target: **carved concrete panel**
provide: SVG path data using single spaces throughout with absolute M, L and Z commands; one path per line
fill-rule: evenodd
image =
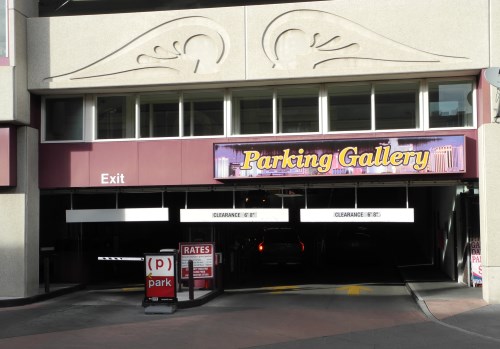
M 30 22 L 30 89 L 50 88 L 151 85 L 206 81 L 218 81 L 244 79 L 244 67 L 243 20 L 243 8 L 226 9 L 195 11 L 179 11 L 63 18 L 40 18 Z M 136 20 L 139 15 L 143 20 Z
M 61 89 L 126 88 L 136 90 L 142 87 L 154 89 L 158 86 L 175 88 L 176 84 L 262 82 L 266 84 L 291 79 L 328 78 L 359 79 L 397 74 L 401 75 L 431 72 L 456 75 L 456 71 L 475 71 L 489 65 L 490 56 L 489 33 L 489 0 L 379 0 L 375 1 L 355 0 L 337 0 L 300 3 L 262 5 L 257 6 L 200 9 L 194 10 L 28 19 L 28 40 L 29 88 L 34 91 Z
M 479 68 L 487 62 L 488 50 L 486 35 L 488 28 L 480 19 L 487 18 L 487 7 L 483 0 L 479 6 L 464 6 L 458 10 L 456 1 L 439 1 L 437 6 L 447 13 L 437 13 L 430 11 L 437 3 L 425 0 L 416 2 L 400 1 L 407 7 L 391 8 L 395 3 L 391 1 L 338 1 L 277 5 L 273 7 L 259 6 L 247 8 L 247 67 L 247 78 L 274 78 L 360 75 L 431 71 L 455 70 Z M 420 22 L 413 22 L 416 12 L 421 13 Z M 410 29 L 407 20 L 412 20 Z M 472 16 L 475 21 L 467 20 Z

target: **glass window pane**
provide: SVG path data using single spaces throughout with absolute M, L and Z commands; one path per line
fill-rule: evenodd
M 239 91 L 234 91 L 232 95 L 232 114 L 233 134 L 268 134 L 273 132 L 273 94 L 272 90 L 241 90 Z
M 159 137 L 179 137 L 179 99 L 177 95 L 169 95 L 145 95 L 140 97 L 140 138 Z
M 472 81 L 455 81 L 451 82 L 429 82 L 429 124 L 430 128 L 448 127 L 468 127 L 473 126 L 473 103 L 472 99 L 473 87 Z
M 51 98 L 45 100 L 45 141 L 60 141 L 83 140 L 83 98 L 79 97 L 73 98 Z
M 371 129 L 371 84 L 364 85 L 353 85 L 349 86 L 335 85 L 328 88 L 329 112 L 329 131 L 358 131 Z
M 224 135 L 224 123 L 223 92 L 197 92 L 195 93 L 184 93 L 183 109 L 184 113 L 183 118 L 183 136 L 203 136 Z
M 135 98 L 132 96 L 106 96 L 106 97 L 97 97 L 97 139 L 110 139 L 131 138 L 135 138 Z
M 381 84 L 375 85 L 375 124 L 377 130 L 396 129 L 413 129 L 419 127 L 419 83 Z
M 278 90 L 277 102 L 278 106 L 278 117 L 279 133 L 312 132 L 319 132 L 319 88 L 283 88 Z
M 7 1 L 5 0 L 0 0 L 0 57 L 6 57 L 7 55 L 7 11 L 6 9 L 7 5 Z

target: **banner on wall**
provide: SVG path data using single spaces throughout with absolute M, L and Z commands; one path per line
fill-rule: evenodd
M 214 144 L 214 178 L 219 179 L 225 179 L 271 177 L 372 175 L 411 174 L 428 174 L 465 173 L 465 136 L 433 136 L 431 137 L 414 137 L 305 141 L 282 142 L 230 143 Z
M 482 284 L 482 263 L 481 256 L 480 239 L 477 237 L 471 239 L 471 266 L 472 282 L 474 287 L 481 286 Z

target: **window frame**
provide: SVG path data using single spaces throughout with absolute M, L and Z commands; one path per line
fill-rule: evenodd
M 323 118 L 321 106 L 322 102 L 321 96 L 322 94 L 321 92 L 323 87 L 322 84 L 306 84 L 298 85 L 282 85 L 274 87 L 274 94 L 273 99 L 276 103 L 273 103 L 274 111 L 273 115 L 276 123 L 275 133 L 272 135 L 285 136 L 291 135 L 316 134 L 321 134 L 322 128 L 322 118 Z M 289 90 L 290 89 L 317 89 L 317 94 L 316 98 L 318 114 L 317 112 L 317 119 L 318 131 L 294 132 L 282 132 L 283 124 L 282 111 L 278 103 L 278 90 L 283 89 Z
M 138 140 L 138 124 L 138 93 L 118 93 L 114 94 L 110 93 L 108 94 L 97 94 L 93 96 L 93 110 L 92 115 L 93 127 L 92 142 L 123 141 Z M 133 137 L 112 138 L 98 138 L 98 128 L 99 124 L 98 117 L 98 99 L 106 97 L 132 97 L 134 100 L 134 107 L 132 108 L 133 116 L 134 121 L 133 122 L 134 128 Z M 125 128 L 125 134 L 127 131 Z M 127 126 L 127 123 L 124 125 Z
M 0 0 L 0 4 L 4 4 L 2 5 L 5 11 L 4 19 L 5 21 L 4 25 L 2 25 L 4 27 L 5 39 L 5 55 L 0 55 L 0 65 L 8 65 L 9 63 L 9 41 L 10 43 L 9 36 L 9 15 L 8 0 Z M 0 20 L 0 26 L 2 23 Z
M 477 111 L 477 100 L 478 102 L 477 93 L 477 79 L 471 76 L 462 76 L 464 77 L 436 78 L 432 78 L 424 79 L 422 84 L 424 87 L 423 104 L 426 111 L 426 116 L 424 119 L 424 130 L 427 131 L 458 130 L 472 130 L 477 129 L 478 122 L 477 119 L 478 118 Z M 429 87 L 429 83 L 440 82 L 449 82 L 470 81 L 472 84 L 472 126 L 445 127 L 433 128 L 430 127 L 430 114 Z
M 205 90 L 183 90 L 179 92 L 180 96 L 180 138 L 187 139 L 219 138 L 226 137 L 227 133 L 227 122 L 227 93 L 226 89 L 209 89 Z M 194 94 L 198 92 L 203 93 L 211 93 L 222 92 L 222 135 L 184 135 L 184 112 L 185 94 Z M 190 127 L 194 127 L 191 124 Z M 157 139 L 156 137 L 151 139 Z
M 136 107 L 136 139 L 141 140 L 158 140 L 173 139 L 177 139 L 181 138 L 182 128 L 182 115 L 183 109 L 182 98 L 182 93 L 178 91 L 156 91 L 158 92 L 145 93 L 141 93 L 137 94 Z M 145 137 L 141 137 L 140 129 L 141 125 L 141 113 L 140 109 L 141 105 L 141 96 L 157 96 L 159 95 L 169 95 L 177 97 L 178 113 L 178 131 L 177 136 Z
M 370 81 L 359 81 L 357 82 L 337 83 L 333 83 L 325 84 L 324 91 L 324 114 L 324 119 L 325 128 L 324 129 L 326 134 L 338 134 L 361 133 L 368 133 L 375 132 L 374 125 L 374 83 Z M 370 130 L 357 130 L 335 131 L 330 130 L 330 115 L 329 90 L 331 86 L 360 86 L 363 85 L 369 85 L 370 89 Z
M 261 87 L 241 88 L 228 89 L 227 98 L 227 105 L 228 109 L 227 118 L 228 130 L 227 135 L 237 137 L 243 137 L 259 135 L 265 135 L 270 136 L 275 135 L 276 125 L 276 111 L 275 104 L 276 90 L 274 87 L 266 86 Z M 235 133 L 236 117 L 234 113 L 233 104 L 234 99 L 233 96 L 235 92 L 240 92 L 242 91 L 269 91 L 271 94 L 271 132 L 267 133 L 247 133 L 249 134 Z
M 143 141 L 154 140 L 224 138 L 291 136 L 316 135 L 354 134 L 395 133 L 418 131 L 453 131 L 477 129 L 477 105 L 478 101 L 477 92 L 477 77 L 468 75 L 463 76 L 432 78 L 365 81 L 339 82 L 284 85 L 267 85 L 255 87 L 218 88 L 203 90 L 163 90 L 141 93 L 74 94 L 62 95 L 50 95 L 42 97 L 41 126 L 41 143 L 65 143 L 122 141 L 139 140 Z M 418 127 L 407 129 L 388 129 L 376 130 L 375 99 L 376 95 L 375 84 L 404 84 L 406 83 L 417 83 L 419 87 L 418 92 Z M 470 81 L 472 85 L 472 126 L 430 128 L 429 93 L 429 83 L 444 82 Z M 329 90 L 331 86 L 350 86 L 367 84 L 371 86 L 370 91 L 370 118 L 371 126 L 369 130 L 330 131 L 329 102 Z M 318 113 L 318 131 L 279 133 L 278 104 L 278 92 L 281 88 L 285 89 L 296 88 L 317 89 Z M 236 134 L 234 128 L 235 122 L 233 110 L 233 94 L 237 91 L 253 91 L 261 90 L 270 91 L 272 95 L 272 133 L 250 134 Z M 178 136 L 166 137 L 140 137 L 140 114 L 141 96 L 158 95 L 177 96 L 179 111 L 179 131 Z M 185 94 L 196 95 L 197 92 L 221 93 L 222 98 L 222 135 L 184 135 L 184 110 Z M 46 99 L 81 98 L 83 114 L 82 128 L 83 136 L 81 140 L 46 140 L 47 117 L 46 112 Z M 132 98 L 134 103 L 133 114 L 135 131 L 133 137 L 98 139 L 98 99 L 107 97 L 123 97 Z
M 422 79 L 407 79 L 403 80 L 376 81 L 372 82 L 372 113 L 373 111 L 372 120 L 372 132 L 378 132 L 376 133 L 387 132 L 401 132 L 420 131 L 424 130 L 423 123 L 423 119 L 425 119 L 425 115 L 423 113 L 423 108 Z M 376 94 L 375 85 L 407 84 L 411 83 L 416 83 L 418 86 L 417 91 L 418 95 L 417 99 L 416 104 L 418 108 L 418 115 L 416 115 L 416 119 L 418 123 L 418 126 L 414 128 L 392 129 L 377 129 L 376 126 L 377 117 L 376 114 L 376 105 L 375 98 Z
M 264 86 L 244 88 L 238 88 L 230 89 L 229 94 L 229 103 L 228 108 L 229 112 L 227 116 L 229 128 L 228 129 L 227 137 L 244 137 L 263 136 L 261 137 L 270 136 L 282 136 L 312 134 L 322 134 L 324 129 L 322 117 L 324 108 L 324 84 L 305 84 L 299 85 L 295 84 L 293 85 L 286 85 Z M 248 134 L 234 133 L 234 123 L 235 121 L 233 113 L 233 91 L 252 91 L 252 90 L 256 91 L 261 90 L 267 90 L 272 92 L 272 132 L 268 133 Z M 306 88 L 315 88 L 318 90 L 317 99 L 317 107 L 318 111 L 317 115 L 318 131 L 296 132 L 280 132 L 280 122 L 282 122 L 278 103 L 278 89 L 304 89 Z
M 79 143 L 84 142 L 86 138 L 86 134 L 87 126 L 85 120 L 86 120 L 87 106 L 85 95 L 56 95 L 52 96 L 46 96 L 42 97 L 41 104 L 41 118 L 40 133 L 41 143 Z M 47 122 L 47 116 L 46 101 L 52 99 L 70 99 L 72 98 L 81 98 L 82 106 L 82 119 L 81 121 L 82 135 L 81 139 L 75 140 L 46 140 Z

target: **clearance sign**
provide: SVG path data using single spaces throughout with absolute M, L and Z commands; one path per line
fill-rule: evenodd
M 332 176 L 438 173 L 465 173 L 465 136 L 434 136 L 427 137 L 383 138 L 346 140 L 300 141 L 288 142 L 234 143 L 214 144 L 214 175 L 215 179 L 236 178 L 290 176 Z

